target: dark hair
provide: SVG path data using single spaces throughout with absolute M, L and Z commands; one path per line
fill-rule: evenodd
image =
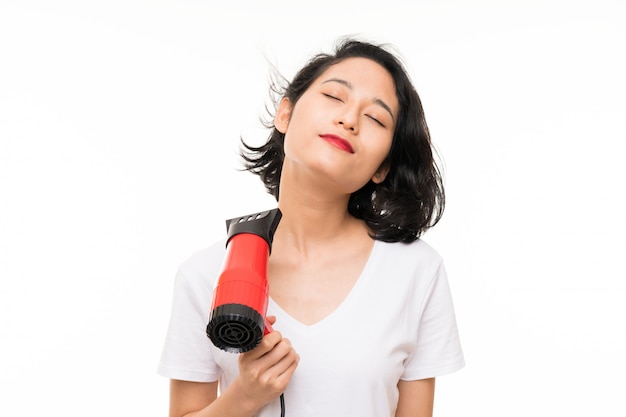
M 385 161 L 391 167 L 384 181 L 378 184 L 371 181 L 351 195 L 348 206 L 349 213 L 366 222 L 374 239 L 389 242 L 410 242 L 418 239 L 422 233 L 437 223 L 443 214 L 445 203 L 445 195 L 441 174 L 434 157 L 430 136 L 420 99 L 402 63 L 382 46 L 347 38 L 338 44 L 334 54 L 321 53 L 316 55 L 297 73 L 292 82 L 281 88 L 276 81 L 271 83 L 271 90 L 275 98 L 286 98 L 295 106 L 300 97 L 326 69 L 348 58 L 357 57 L 370 59 L 384 67 L 393 78 L 399 103 L 399 112 L 390 152 Z M 284 155 L 284 135 L 268 121 L 264 124 L 272 130 L 266 144 L 257 147 L 249 145 L 242 140 L 241 154 L 245 169 L 260 176 L 268 192 L 278 200 L 280 180 Z

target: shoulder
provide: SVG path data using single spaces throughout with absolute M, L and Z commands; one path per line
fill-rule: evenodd
M 410 243 L 391 243 L 376 241 L 370 260 L 366 266 L 364 275 L 370 279 L 369 283 L 377 292 L 393 294 L 394 299 L 402 299 L 408 297 L 412 299 L 423 299 L 429 292 L 435 282 L 446 276 L 442 258 L 436 250 L 421 239 Z M 394 285 L 389 285 L 392 281 Z
M 179 264 L 178 271 L 179 276 L 189 282 L 189 284 L 198 283 L 206 283 L 214 280 L 222 265 L 225 254 L 225 246 L 226 242 L 225 238 L 214 242 L 209 246 L 195 252 Z
M 379 241 L 382 247 L 391 252 L 401 252 L 408 253 L 406 252 L 419 253 L 425 255 L 436 257 L 439 257 L 439 252 L 423 239 L 421 238 L 409 243 L 399 242 L 385 242 Z
M 380 241 L 376 241 L 375 250 L 378 258 L 387 264 L 401 266 L 405 267 L 414 266 L 437 268 L 443 263 L 442 255 L 430 245 L 421 238 L 413 242 L 409 243 L 396 242 L 398 243 L 389 243 Z

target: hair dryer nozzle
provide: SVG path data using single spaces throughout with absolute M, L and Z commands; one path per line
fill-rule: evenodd
M 211 311 L 206 332 L 216 347 L 228 352 L 235 353 L 241 353 L 249 351 L 258 345 L 263 336 L 264 320 L 263 316 L 253 308 L 242 304 L 226 304 L 217 307 Z

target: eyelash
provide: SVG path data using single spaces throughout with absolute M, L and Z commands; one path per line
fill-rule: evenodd
M 343 102 L 342 100 L 336 97 L 329 94 L 323 93 L 324 96 L 328 98 L 342 102 Z
M 368 115 L 367 117 L 368 117 L 380 126 L 382 127 L 386 127 L 385 126 L 382 122 L 377 119 L 373 117 Z
M 369 119 L 373 121 L 377 124 L 382 127 L 385 127 L 385 125 L 380 121 L 374 117 L 370 116 L 371 115 L 366 115 Z M 326 93 L 322 93 L 324 96 L 330 99 L 338 101 L 343 103 L 343 100 L 340 99 L 332 95 Z

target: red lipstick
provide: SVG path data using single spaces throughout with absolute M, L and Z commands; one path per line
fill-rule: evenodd
M 321 134 L 320 137 L 332 145 L 343 151 L 350 153 L 355 153 L 350 143 L 346 140 L 338 136 L 331 134 Z

